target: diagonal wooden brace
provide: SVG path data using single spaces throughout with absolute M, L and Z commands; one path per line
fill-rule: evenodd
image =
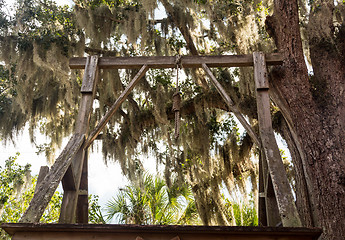
M 147 65 L 143 65 L 139 71 L 136 75 L 121 94 L 115 102 L 110 109 L 105 115 L 99 122 L 95 129 L 92 131 L 86 142 L 86 147 L 88 147 L 97 137 L 107 123 L 115 113 L 128 96 L 139 81 L 145 74 L 149 68 Z
M 219 93 L 220 94 L 230 110 L 231 110 L 242 125 L 250 136 L 255 144 L 259 147 L 261 146 L 261 143 L 259 138 L 251 126 L 246 120 L 232 100 L 220 83 L 217 80 L 209 68 L 205 63 L 204 64 L 203 62 L 202 67 Z
M 22 217 L 19 222 L 24 223 L 38 223 L 43 214 L 43 213 L 56 190 L 59 184 L 66 172 L 76 154 L 79 150 L 84 142 L 85 138 L 85 134 L 74 134 L 66 146 L 53 165 L 41 184 L 39 186 L 37 190 L 32 199 L 28 208 Z

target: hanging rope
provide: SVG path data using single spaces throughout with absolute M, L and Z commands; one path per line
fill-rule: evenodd
M 172 110 L 174 111 L 175 115 L 175 139 L 176 141 L 179 137 L 180 127 L 180 111 L 181 97 L 179 89 L 179 83 L 178 79 L 180 60 L 181 62 L 181 56 L 177 54 L 175 62 L 176 64 L 176 88 L 175 92 L 173 96 L 173 105 Z

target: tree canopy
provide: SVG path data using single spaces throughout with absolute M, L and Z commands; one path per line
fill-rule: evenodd
M 75 0 L 72 8 L 60 7 L 50 0 L 17 0 L 13 16 L 7 13 L 4 2 L 0 0 L 0 57 L 2 61 L 0 93 L 0 133 L 2 139 L 9 139 L 28 122 L 34 143 L 34 129 L 38 129 L 51 138 L 51 148 L 60 145 L 62 137 L 71 134 L 76 114 L 83 71 L 69 71 L 68 62 L 70 57 L 96 54 L 102 56 L 152 56 L 185 54 L 196 55 L 246 54 L 254 51 L 281 52 L 284 57 L 284 65 L 269 69 L 271 104 L 274 128 L 285 140 L 290 151 L 293 164 L 290 176 L 296 195 L 296 203 L 304 226 L 323 226 L 325 239 L 335 239 L 345 232 L 336 230 L 339 222 L 344 222 L 345 189 L 344 130 L 344 41 L 344 1 L 264 0 L 237 1 L 233 0 L 186 1 L 150 0 L 141 1 L 131 0 Z M 182 94 L 180 138 L 176 143 L 173 138 L 174 115 L 171 109 L 175 85 L 176 69 L 166 70 L 150 70 L 118 112 L 107 125 L 102 135 L 102 149 L 105 159 L 119 161 L 124 174 L 134 181 L 143 175 L 142 154 L 155 155 L 158 164 L 164 165 L 164 177 L 168 187 L 172 187 L 172 179 L 190 183 L 201 219 L 204 224 L 229 224 L 225 213 L 226 209 L 220 190 L 224 184 L 230 193 L 252 191 L 257 199 L 257 177 L 258 167 L 254 157 L 259 151 L 247 133 L 241 133 L 233 116 L 218 94 L 201 71 L 184 69 L 185 78 L 180 80 L 180 90 Z M 215 75 L 252 126 L 257 129 L 257 114 L 252 68 L 213 69 Z M 120 94 L 136 71 L 103 70 L 100 75 L 96 96 L 97 106 L 91 120 L 91 129 Z M 162 18 L 154 17 L 163 12 Z

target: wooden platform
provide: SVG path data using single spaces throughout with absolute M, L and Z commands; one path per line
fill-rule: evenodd
M 67 239 L 72 240 L 93 240 L 97 239 L 104 240 L 176 240 L 206 240 L 210 239 L 215 240 L 242 240 L 246 239 L 255 240 L 315 240 L 321 235 L 322 230 L 317 228 L 296 228 L 274 227 L 245 227 L 211 226 L 184 226 L 162 225 L 119 225 L 71 224 L 36 224 L 7 223 L 0 225 L 4 230 L 11 235 L 13 240 L 63 240 Z

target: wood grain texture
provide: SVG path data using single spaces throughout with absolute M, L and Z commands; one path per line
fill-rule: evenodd
M 38 176 L 36 185 L 34 193 L 36 194 L 38 190 L 40 185 L 44 182 L 44 178 L 45 178 L 49 171 L 49 167 L 47 166 L 41 166 L 40 169 L 39 174 Z
M 256 66 L 254 69 L 254 74 L 256 77 L 257 75 L 255 84 L 257 89 L 269 89 L 269 85 L 267 75 L 266 65 L 267 64 L 263 65 L 259 63 L 266 62 L 265 54 L 262 52 L 254 52 L 253 54 L 253 58 L 254 64 Z
M 131 69 L 140 68 L 144 65 L 146 65 L 150 68 L 172 68 L 176 67 L 176 57 L 172 56 L 155 56 L 151 57 L 142 56 L 138 57 L 103 57 L 99 58 L 98 67 L 104 69 Z M 250 54 L 246 55 L 229 55 L 207 56 L 181 56 L 181 66 L 184 68 L 201 68 L 203 63 L 208 65 L 210 67 L 236 67 L 253 66 L 253 55 Z M 283 60 L 281 54 L 277 53 L 272 53 L 270 54 L 266 54 L 266 59 L 267 65 L 278 65 L 282 64 Z M 69 65 L 71 69 L 84 69 L 86 62 L 86 58 L 79 57 L 77 58 L 71 58 Z
M 264 227 L 240 227 L 218 226 L 194 226 L 150 225 L 113 225 L 109 224 L 105 225 L 101 224 L 27 224 L 3 224 L 2 228 L 13 236 L 12 240 L 33 239 L 39 239 L 62 240 L 66 239 L 77 240 L 87 240 L 92 239 L 111 240 L 115 239 L 130 240 L 140 238 L 146 240 L 169 240 L 178 237 L 182 240 L 233 240 L 242 240 L 246 239 L 265 240 L 316 240 L 323 231 L 317 228 L 306 228 Z
M 85 72 L 84 73 L 82 85 L 81 90 L 82 93 L 93 93 L 95 89 L 95 85 L 98 73 L 98 56 L 94 55 L 95 56 L 90 56 L 86 58 Z
M 265 198 L 266 200 L 265 191 L 264 178 L 263 161 L 267 161 L 263 158 L 262 154 L 259 154 L 259 183 L 258 191 L 259 189 L 258 208 L 258 225 L 261 226 L 268 226 L 267 219 L 266 209 L 266 205 Z
M 74 134 L 71 138 L 66 146 L 55 162 L 46 176 L 43 182 L 39 187 L 36 195 L 35 193 L 33 197 L 28 208 L 20 220 L 23 223 L 27 222 L 37 223 L 40 219 L 51 198 L 56 190 L 65 173 L 67 170 L 76 154 L 81 147 L 84 142 L 85 138 L 84 134 Z
M 302 225 L 294 200 L 279 150 L 273 131 L 270 109 L 270 102 L 268 89 L 264 88 L 257 88 L 256 94 L 259 125 L 261 141 L 268 167 L 273 186 L 274 192 L 276 198 L 282 224 L 287 227 L 298 227 Z M 261 60 L 254 63 L 254 77 L 256 86 L 260 86 L 260 84 L 268 80 L 259 79 L 267 77 L 267 75 L 261 71 L 266 72 L 266 64 L 263 57 L 259 59 Z
M 79 188 L 78 194 L 78 198 L 76 212 L 76 222 L 78 223 L 82 223 L 87 224 L 89 220 L 88 213 L 88 209 L 89 205 L 88 200 L 88 149 L 85 149 L 85 152 L 83 165 L 81 178 Z
M 83 222 L 85 222 L 85 215 L 87 219 L 88 212 L 87 210 L 88 202 L 82 201 L 84 200 L 78 200 L 80 184 L 82 176 L 83 178 L 84 192 L 87 195 L 87 178 L 87 164 L 85 169 L 84 167 L 84 163 L 87 156 L 87 151 L 84 146 L 77 153 L 63 179 L 64 194 L 59 220 L 60 223 L 74 223 L 78 219 Z M 93 107 L 93 103 L 96 90 L 96 84 L 98 80 L 99 69 L 98 66 L 98 56 L 88 56 L 85 68 L 82 86 L 81 90 L 82 96 L 75 129 L 76 133 L 87 135 L 89 127 L 89 122 Z M 76 216 L 77 212 L 77 207 L 80 207 L 80 211 L 78 211 L 79 217 L 83 216 L 83 220 L 81 220 Z M 83 193 L 81 199 L 85 198 Z

